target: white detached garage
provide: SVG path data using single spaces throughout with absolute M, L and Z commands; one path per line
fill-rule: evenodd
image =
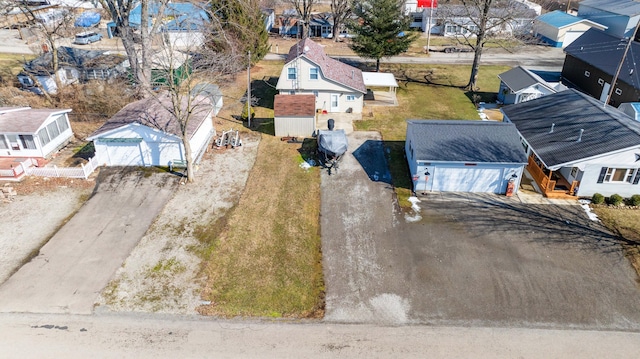
M 527 159 L 516 129 L 512 124 L 497 122 L 466 120 L 468 121 L 445 120 L 408 120 L 405 149 L 413 184 L 413 190 L 418 194 L 429 192 L 484 192 L 505 194 L 508 182 L 513 180 L 517 191 Z
M 97 157 L 101 163 L 111 166 L 169 166 L 171 162 L 182 161 L 186 160 L 179 124 L 173 111 L 169 95 L 165 94 L 145 99 L 128 104 L 88 137 L 88 141 L 93 141 Z M 187 123 L 187 130 L 194 163 L 199 162 L 215 132 L 212 120 L 213 106 L 209 98 L 204 96 L 196 96 L 188 103 L 186 96 L 182 102 L 182 112 L 186 113 L 187 109 L 191 110 L 191 116 Z

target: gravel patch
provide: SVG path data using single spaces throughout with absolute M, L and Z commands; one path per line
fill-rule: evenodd
M 12 202 L 0 202 L 0 226 L 1 230 L 0 235 L 0 283 L 5 282 L 12 273 L 16 271 L 33 252 L 39 250 L 55 231 L 67 218 L 79 208 L 91 192 L 91 188 L 61 187 L 46 192 L 25 194 L 18 188 L 18 194 Z
M 99 297 L 96 309 L 114 311 L 134 311 L 185 314 L 196 314 L 195 308 L 202 304 L 200 297 L 200 283 L 198 277 L 200 271 L 201 259 L 194 249 L 201 245 L 194 235 L 194 230 L 199 227 L 209 225 L 226 214 L 239 200 L 256 157 L 260 136 L 256 134 L 242 134 L 243 146 L 233 149 L 210 150 L 204 157 L 198 168 L 195 183 L 181 186 L 176 192 L 112 280 Z

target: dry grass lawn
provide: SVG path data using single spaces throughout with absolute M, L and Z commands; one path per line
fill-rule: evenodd
M 275 90 L 269 85 L 275 85 L 274 78 L 279 76 L 283 63 L 262 61 L 251 69 L 253 95 L 259 97 L 259 105 L 255 106 L 256 118 L 252 127 L 259 123 L 258 130 L 262 135 L 256 160 L 239 203 L 225 218 L 199 230 L 200 240 L 210 243 L 205 253 L 203 299 L 211 301 L 211 305 L 200 307 L 202 314 L 226 316 L 319 317 L 323 315 L 324 289 L 321 260 L 319 217 L 320 205 L 320 176 L 317 167 L 306 171 L 300 168 L 303 156 L 314 150 L 313 146 L 286 143 L 273 136 L 273 97 Z M 246 73 L 240 73 L 235 80 L 225 85 L 225 109 L 219 117 L 231 119 L 240 114 L 243 106 L 238 100 L 244 95 L 246 88 Z
M 623 245 L 626 254 L 639 276 L 640 274 L 640 210 L 600 206 L 596 206 L 593 210 L 604 224 L 615 234 L 617 234 L 624 238 Z

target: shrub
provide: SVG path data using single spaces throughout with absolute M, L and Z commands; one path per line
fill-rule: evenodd
M 640 194 L 636 194 L 632 196 L 631 196 L 629 201 L 632 206 L 640 206 Z
M 599 193 L 595 193 L 592 197 L 592 199 L 591 200 L 593 204 L 600 204 L 604 203 L 604 199 L 605 199 L 603 195 Z
M 247 108 L 246 103 L 243 107 L 242 113 L 241 114 L 241 118 L 243 121 L 247 121 Z M 250 107 L 251 118 L 252 120 L 255 116 L 255 112 L 253 107 Z
M 617 194 L 614 194 L 609 197 L 609 203 L 612 205 L 617 206 L 623 203 L 623 197 Z

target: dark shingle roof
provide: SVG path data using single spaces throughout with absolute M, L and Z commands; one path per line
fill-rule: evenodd
M 545 81 L 540 77 L 534 73 L 528 70 L 521 67 L 522 66 L 518 66 L 514 68 L 498 75 L 502 82 L 509 87 L 512 91 L 517 92 L 524 89 L 539 83 L 546 86 Z
M 514 124 L 500 122 L 465 120 L 408 120 L 406 141 L 411 141 L 411 145 L 417 159 L 421 161 L 439 161 L 485 163 L 526 163 L 527 159 Z
M 640 122 L 635 121 L 622 112 L 610 106 L 603 108 L 603 103 L 587 95 L 572 89 L 526 102 L 503 107 L 502 111 L 516 127 L 538 156 L 548 168 L 556 169 L 572 162 L 609 153 L 615 151 L 640 145 Z M 584 130 L 581 141 L 577 142 L 581 129 Z M 554 131 L 550 132 L 553 123 Z
M 90 140 L 102 134 L 130 124 L 136 123 L 150 127 L 171 134 L 181 137 L 180 127 L 172 108 L 170 96 L 165 92 L 156 98 L 151 97 L 128 104 L 107 121 L 89 136 Z M 187 133 L 190 139 L 214 108 L 209 97 L 203 96 L 198 96 L 193 99 L 190 105 L 188 105 L 188 99 L 185 95 L 182 99 L 182 110 L 185 111 L 190 107 L 192 113 L 187 128 Z
M 327 56 L 322 47 L 311 40 L 307 38 L 292 46 L 287 56 L 286 63 L 290 62 L 297 58 L 300 52 L 300 57 L 306 58 L 317 65 L 322 73 L 326 78 L 353 89 L 362 93 L 366 93 L 366 88 L 364 84 L 361 70 L 346 64 Z
M 624 54 L 625 44 L 622 40 L 597 29 L 591 28 L 563 50 L 568 54 L 601 70 L 609 75 L 614 76 L 618 66 Z M 620 72 L 618 79 L 636 88 L 640 88 L 640 77 L 637 59 L 640 59 L 640 43 L 633 41 Z
M 274 116 L 306 116 L 304 117 L 314 116 L 315 112 L 315 95 L 299 95 L 276 95 L 274 99 Z

